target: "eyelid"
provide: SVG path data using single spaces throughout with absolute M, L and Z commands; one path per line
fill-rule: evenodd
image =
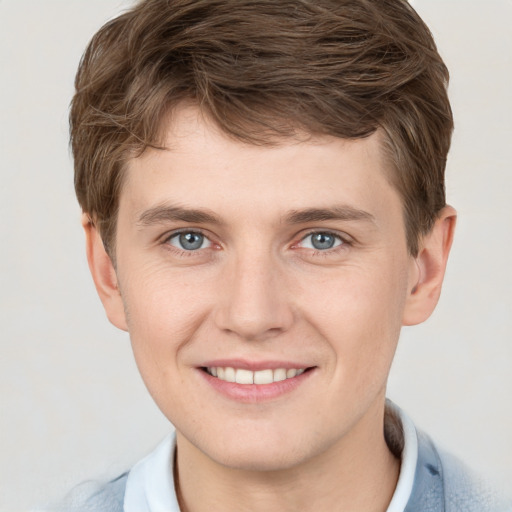
M 303 238 L 300 242 L 301 244 L 308 243 L 309 247 L 304 247 L 310 250 L 325 252 L 333 250 L 340 246 L 345 244 L 344 240 L 339 236 L 331 233 L 321 232 L 315 232 L 310 234 Z M 321 249 L 314 247 L 313 237 L 317 235 L 326 235 L 334 240 L 333 245 L 324 249 Z
M 179 250 L 184 250 L 188 252 L 196 252 L 205 249 L 210 248 L 213 244 L 211 240 L 208 237 L 201 233 L 193 231 L 187 231 L 180 233 L 175 233 L 167 239 L 167 243 L 175 247 Z M 200 236 L 202 240 L 201 246 L 196 249 L 185 249 L 184 247 L 180 247 L 181 243 L 180 237 L 184 234 L 190 234 L 196 236 Z M 206 242 L 206 246 L 202 245 Z M 174 241 L 177 241 L 175 246 Z
M 175 237 L 181 234 L 188 233 L 198 234 L 203 236 L 213 243 L 211 237 L 203 230 L 199 228 L 180 228 L 170 231 L 169 231 L 159 237 L 162 243 L 168 242 L 170 239 Z
M 352 246 L 357 242 L 354 238 L 346 233 L 330 229 L 313 228 L 295 236 L 295 241 L 291 244 L 290 248 L 294 249 L 301 248 L 307 250 L 325 254 L 338 250 L 342 247 L 349 248 L 347 247 Z M 175 251 L 179 251 L 191 255 L 202 251 L 206 249 L 221 249 L 222 245 L 218 242 L 216 242 L 214 237 L 203 228 L 180 228 L 167 232 L 160 237 L 160 244 L 170 247 Z M 184 233 L 190 233 L 199 234 L 205 238 L 209 243 L 208 247 L 195 250 L 187 250 L 168 243 L 172 239 Z M 313 235 L 322 233 L 335 237 L 335 238 L 342 242 L 328 249 L 304 248 L 300 245 L 304 240 Z
M 167 250 L 180 257 L 184 256 L 189 257 L 198 257 L 209 253 L 204 251 L 218 250 L 222 248 L 220 245 L 210 233 L 200 228 L 193 227 L 189 228 L 183 227 L 185 228 L 180 228 L 169 231 L 160 236 L 157 243 Z M 185 233 L 191 233 L 203 236 L 209 243 L 209 246 L 194 250 L 189 250 L 170 243 L 171 239 Z
M 304 233 L 298 236 L 298 240 L 292 244 L 292 247 L 296 247 L 307 238 L 312 235 L 317 234 L 326 234 L 334 237 L 340 240 L 342 243 L 330 249 L 325 250 L 322 252 L 326 252 L 330 250 L 333 250 L 340 245 L 353 245 L 355 242 L 354 238 L 345 233 L 330 229 L 309 229 Z

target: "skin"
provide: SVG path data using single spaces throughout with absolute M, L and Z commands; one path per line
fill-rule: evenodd
M 431 232 L 421 240 L 419 256 L 413 258 L 408 252 L 400 197 L 388 180 L 389 173 L 381 152 L 379 132 L 363 140 L 349 141 L 329 137 L 282 141 L 273 147 L 259 147 L 236 142 L 223 134 L 193 107 L 178 108 L 167 128 L 167 150 L 149 150 L 129 163 L 121 195 L 117 229 L 115 267 L 106 253 L 94 225 L 84 216 L 89 264 L 108 317 L 114 325 L 129 332 L 138 368 L 155 402 L 177 429 L 179 493 L 181 509 L 196 512 L 213 509 L 258 511 L 317 510 L 385 511 L 394 491 L 400 464 L 389 452 L 382 433 L 386 382 L 402 325 L 421 323 L 431 314 L 438 300 L 455 224 L 455 210 L 446 206 Z M 252 362 L 288 360 L 312 369 L 297 388 L 269 400 L 241 401 L 227 397 L 210 386 L 200 367 L 217 359 L 235 359 Z M 178 229 L 205 235 L 203 246 L 190 252 L 179 247 Z M 336 245 L 325 251 L 312 247 L 311 233 L 330 233 Z M 189 210 L 198 210 L 210 216 L 190 216 Z M 312 214 L 312 210 L 324 212 L 324 218 Z

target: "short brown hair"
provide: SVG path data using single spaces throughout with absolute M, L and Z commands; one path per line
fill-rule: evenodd
M 162 121 L 182 101 L 193 101 L 228 135 L 251 144 L 274 144 L 300 130 L 313 135 L 329 135 L 349 139 L 366 137 L 381 128 L 385 152 L 393 168 L 391 180 L 402 197 L 408 245 L 411 254 L 417 255 L 419 236 L 428 232 L 445 203 L 444 172 L 453 126 L 452 115 L 447 95 L 448 71 L 438 53 L 430 31 L 406 0 L 142 0 L 128 11 L 104 25 L 92 39 L 80 63 L 70 117 L 76 193 L 82 209 L 94 220 L 111 255 L 114 249 L 116 218 L 125 162 L 149 147 L 158 147 Z

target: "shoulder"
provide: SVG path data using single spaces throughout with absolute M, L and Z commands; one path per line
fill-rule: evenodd
M 442 465 L 444 478 L 446 507 L 447 512 L 460 510 L 480 512 L 512 512 L 512 501 L 505 499 L 504 495 L 494 488 L 480 475 L 469 468 L 456 457 L 448 453 L 438 450 L 439 455 Z
M 123 512 L 123 507 L 124 497 L 128 473 L 125 473 L 111 481 L 102 483 L 94 481 L 85 482 L 75 487 L 57 507 L 51 512 Z
M 438 448 L 427 435 L 418 431 L 418 460 L 413 491 L 407 510 L 431 512 L 512 512 L 512 502 L 507 500 L 484 480 L 456 457 Z

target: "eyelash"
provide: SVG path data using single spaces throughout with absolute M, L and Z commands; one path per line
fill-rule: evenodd
M 331 236 L 341 243 L 330 248 L 325 249 L 305 248 L 305 250 L 313 251 L 312 254 L 315 257 L 327 257 L 332 255 L 353 245 L 353 241 L 346 236 L 344 236 L 339 233 L 331 231 L 325 230 L 320 230 L 316 229 L 308 232 L 300 238 L 300 240 L 292 245 L 292 248 L 296 248 L 300 249 L 299 244 L 303 242 L 310 237 L 314 235 L 324 235 Z
M 195 250 L 191 250 L 181 249 L 173 245 L 169 242 L 174 238 L 175 238 L 182 234 L 188 234 L 199 235 L 203 237 L 210 242 L 213 246 L 217 245 L 211 240 L 209 236 L 200 230 L 196 229 L 181 229 L 183 230 L 174 231 L 163 238 L 162 244 L 167 250 L 171 251 L 180 257 L 192 257 L 196 256 L 206 248 Z
M 206 249 L 214 247 L 219 249 L 220 245 L 213 242 L 209 236 L 201 230 L 195 229 L 182 229 L 171 233 L 164 237 L 161 244 L 168 250 L 181 257 L 196 257 Z M 312 251 L 313 257 L 327 257 L 339 251 L 344 250 L 353 245 L 353 241 L 347 237 L 335 232 L 326 230 L 325 231 L 316 229 L 308 232 L 290 246 L 293 249 L 302 249 L 299 245 L 309 237 L 320 234 L 330 236 L 341 243 L 330 248 L 324 249 L 304 248 L 304 250 Z M 170 244 L 171 240 L 182 234 L 190 234 L 199 235 L 207 239 L 212 246 L 201 249 L 193 250 L 182 249 Z

